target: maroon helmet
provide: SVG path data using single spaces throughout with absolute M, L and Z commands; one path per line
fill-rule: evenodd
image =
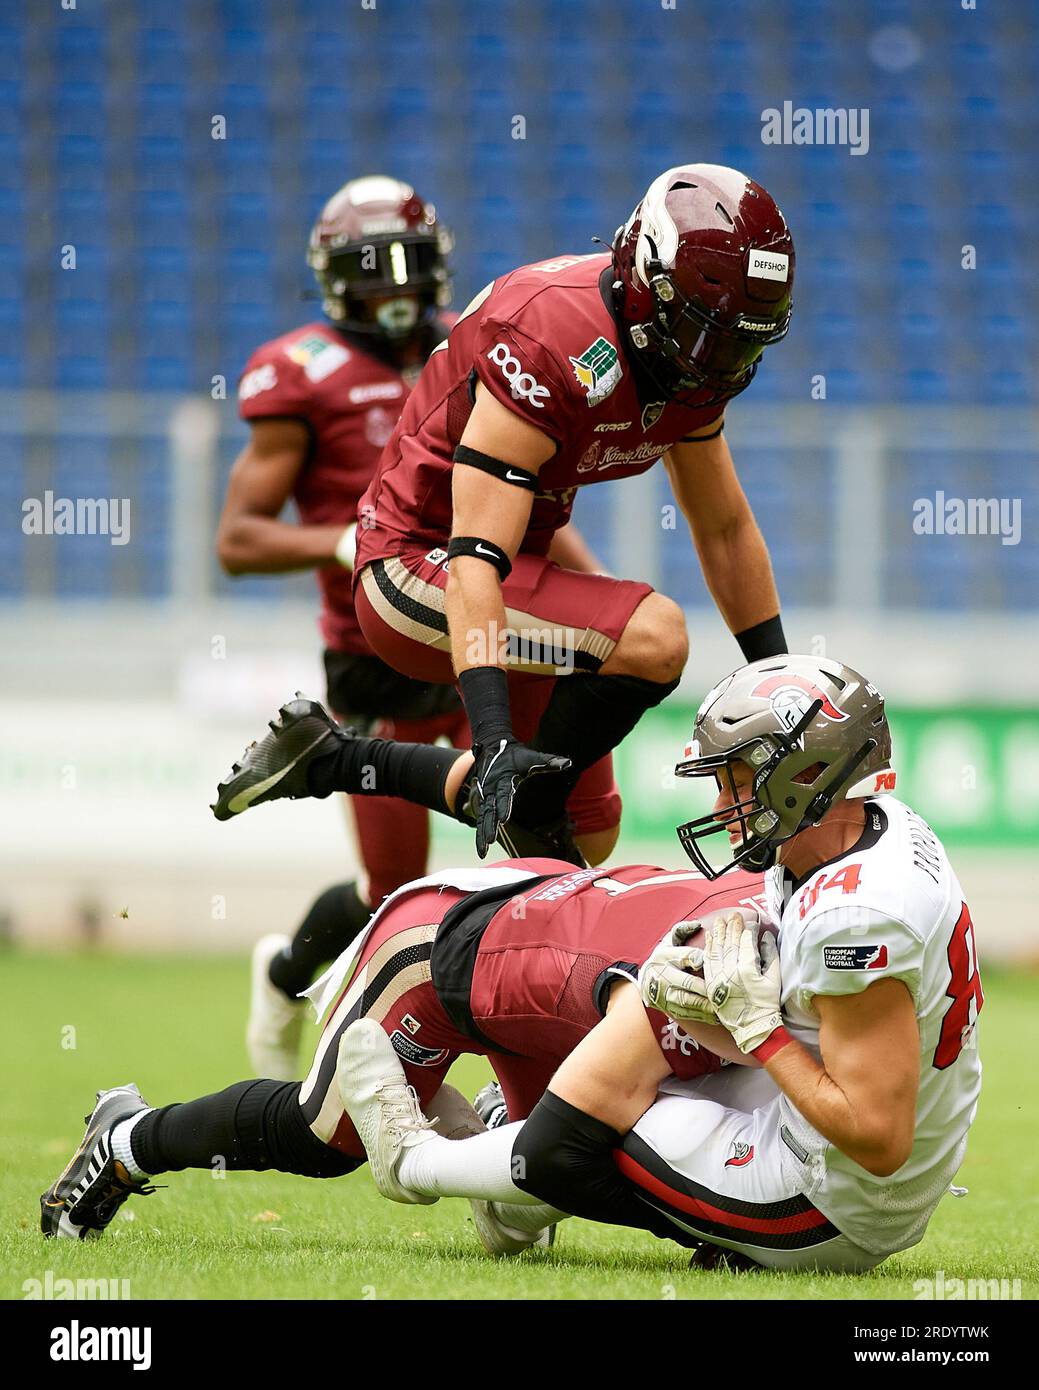
M 325 205 L 310 234 L 307 258 L 322 291 L 324 312 L 339 327 L 355 333 L 376 334 L 397 341 L 409 338 L 451 300 L 451 289 L 446 257 L 454 243 L 449 231 L 438 222 L 434 205 L 423 200 L 409 184 L 378 174 L 352 180 L 339 189 Z
M 734 395 L 749 385 L 764 347 L 781 339 L 789 328 L 795 257 L 793 241 L 782 213 L 766 189 L 732 168 L 707 164 L 691 164 L 670 169 L 655 179 L 625 226 L 618 229 L 613 246 L 616 302 L 636 354 L 655 383 L 672 398 L 704 405 Z

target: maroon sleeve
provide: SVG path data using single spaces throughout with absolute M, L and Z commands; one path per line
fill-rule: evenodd
M 264 344 L 251 356 L 239 381 L 238 392 L 239 413 L 242 419 L 251 420 L 268 417 L 290 417 L 309 419 L 312 393 L 300 366 L 289 358 L 283 349 L 272 344 Z
M 499 402 L 527 422 L 558 442 L 562 441 L 571 430 L 575 393 L 561 373 L 548 350 L 516 323 L 487 316 L 480 325 L 474 343 L 474 365 L 478 378 Z

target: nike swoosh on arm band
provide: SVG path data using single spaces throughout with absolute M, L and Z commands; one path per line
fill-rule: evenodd
M 537 475 L 514 464 L 510 464 L 493 456 L 460 444 L 455 449 L 453 455 L 454 462 L 479 469 L 490 474 L 498 479 L 532 492 L 537 489 Z
M 449 561 L 458 556 L 466 556 L 480 559 L 494 566 L 503 582 L 511 572 L 512 564 L 506 552 L 493 542 L 477 537 L 452 537 L 448 543 L 447 554 Z

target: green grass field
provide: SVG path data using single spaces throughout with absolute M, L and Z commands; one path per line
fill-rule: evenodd
M 563 1224 L 555 1249 L 497 1263 L 482 1254 L 463 1202 L 442 1201 L 433 1207 L 403 1207 L 380 1200 L 364 1170 L 343 1180 L 322 1182 L 275 1174 L 173 1174 L 159 1194 L 129 1202 L 102 1242 L 43 1242 L 38 1229 L 38 1196 L 65 1163 L 79 1137 L 96 1088 L 135 1080 L 152 1103 L 193 1098 L 248 1075 L 242 1039 L 248 975 L 244 961 L 14 955 L 0 957 L 7 1003 L 0 1022 L 5 1064 L 0 1142 L 0 1298 L 22 1299 L 27 1279 L 129 1279 L 132 1298 L 412 1299 L 913 1298 L 915 1279 L 1019 1279 L 1024 1299 L 1039 1293 L 1039 1117 L 1036 1112 L 1035 1066 L 1039 1051 L 1039 977 L 988 972 L 981 1038 L 986 1071 L 981 1107 L 959 1182 L 971 1189 L 967 1199 L 944 1198 L 924 1242 L 865 1277 L 690 1273 L 681 1248 L 640 1233 L 572 1221 Z M 470 1093 L 489 1074 L 481 1060 L 460 1063 L 451 1080 Z

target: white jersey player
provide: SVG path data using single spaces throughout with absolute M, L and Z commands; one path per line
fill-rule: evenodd
M 975 1024 L 982 997 L 970 913 L 943 847 L 924 821 L 894 796 L 884 795 L 866 802 L 863 840 L 839 861 L 817 870 L 799 887 L 781 865 L 767 874 L 770 909 L 780 928 L 781 1013 L 788 1032 L 818 1058 L 820 1053 L 817 997 L 855 996 L 881 979 L 901 981 L 911 996 L 919 1032 L 919 1073 L 912 1152 L 894 1174 L 873 1175 L 815 1132 L 784 1093 L 779 1096 L 779 1111 L 792 1133 L 816 1159 L 821 1181 L 814 1198 L 838 1226 L 867 1249 L 887 1253 L 919 1242 L 936 1204 L 961 1166 L 980 1090 L 981 1068 Z
M 645 1229 L 768 1266 L 863 1270 L 919 1240 L 962 1160 L 981 1085 L 975 1021 L 983 1000 L 970 916 L 943 847 L 923 820 L 893 796 L 890 735 L 881 694 L 858 673 L 834 661 L 786 655 L 747 665 L 713 690 L 701 706 L 679 775 L 715 777 L 720 791 L 713 812 L 680 828 L 680 839 L 699 870 L 712 879 L 734 865 L 764 871 L 773 935 L 739 910 L 706 922 L 702 951 L 684 922 L 642 969 L 639 988 L 619 982 L 606 1017 L 564 1062 L 528 1121 L 450 1145 L 405 1116 L 379 1102 L 379 1084 L 393 1079 L 395 1063 L 363 1037 L 345 1044 L 339 1068 L 343 1099 L 366 1142 L 379 1189 L 399 1200 L 427 1201 L 444 1194 L 483 1198 L 519 1227 L 524 1202 Z M 645 1048 L 637 1015 L 643 1003 L 664 1010 L 709 1047 L 720 1022 L 748 1067 L 731 1066 L 692 1082 L 664 1081 Z M 709 863 L 700 842 L 727 834 L 733 857 L 720 869 Z

